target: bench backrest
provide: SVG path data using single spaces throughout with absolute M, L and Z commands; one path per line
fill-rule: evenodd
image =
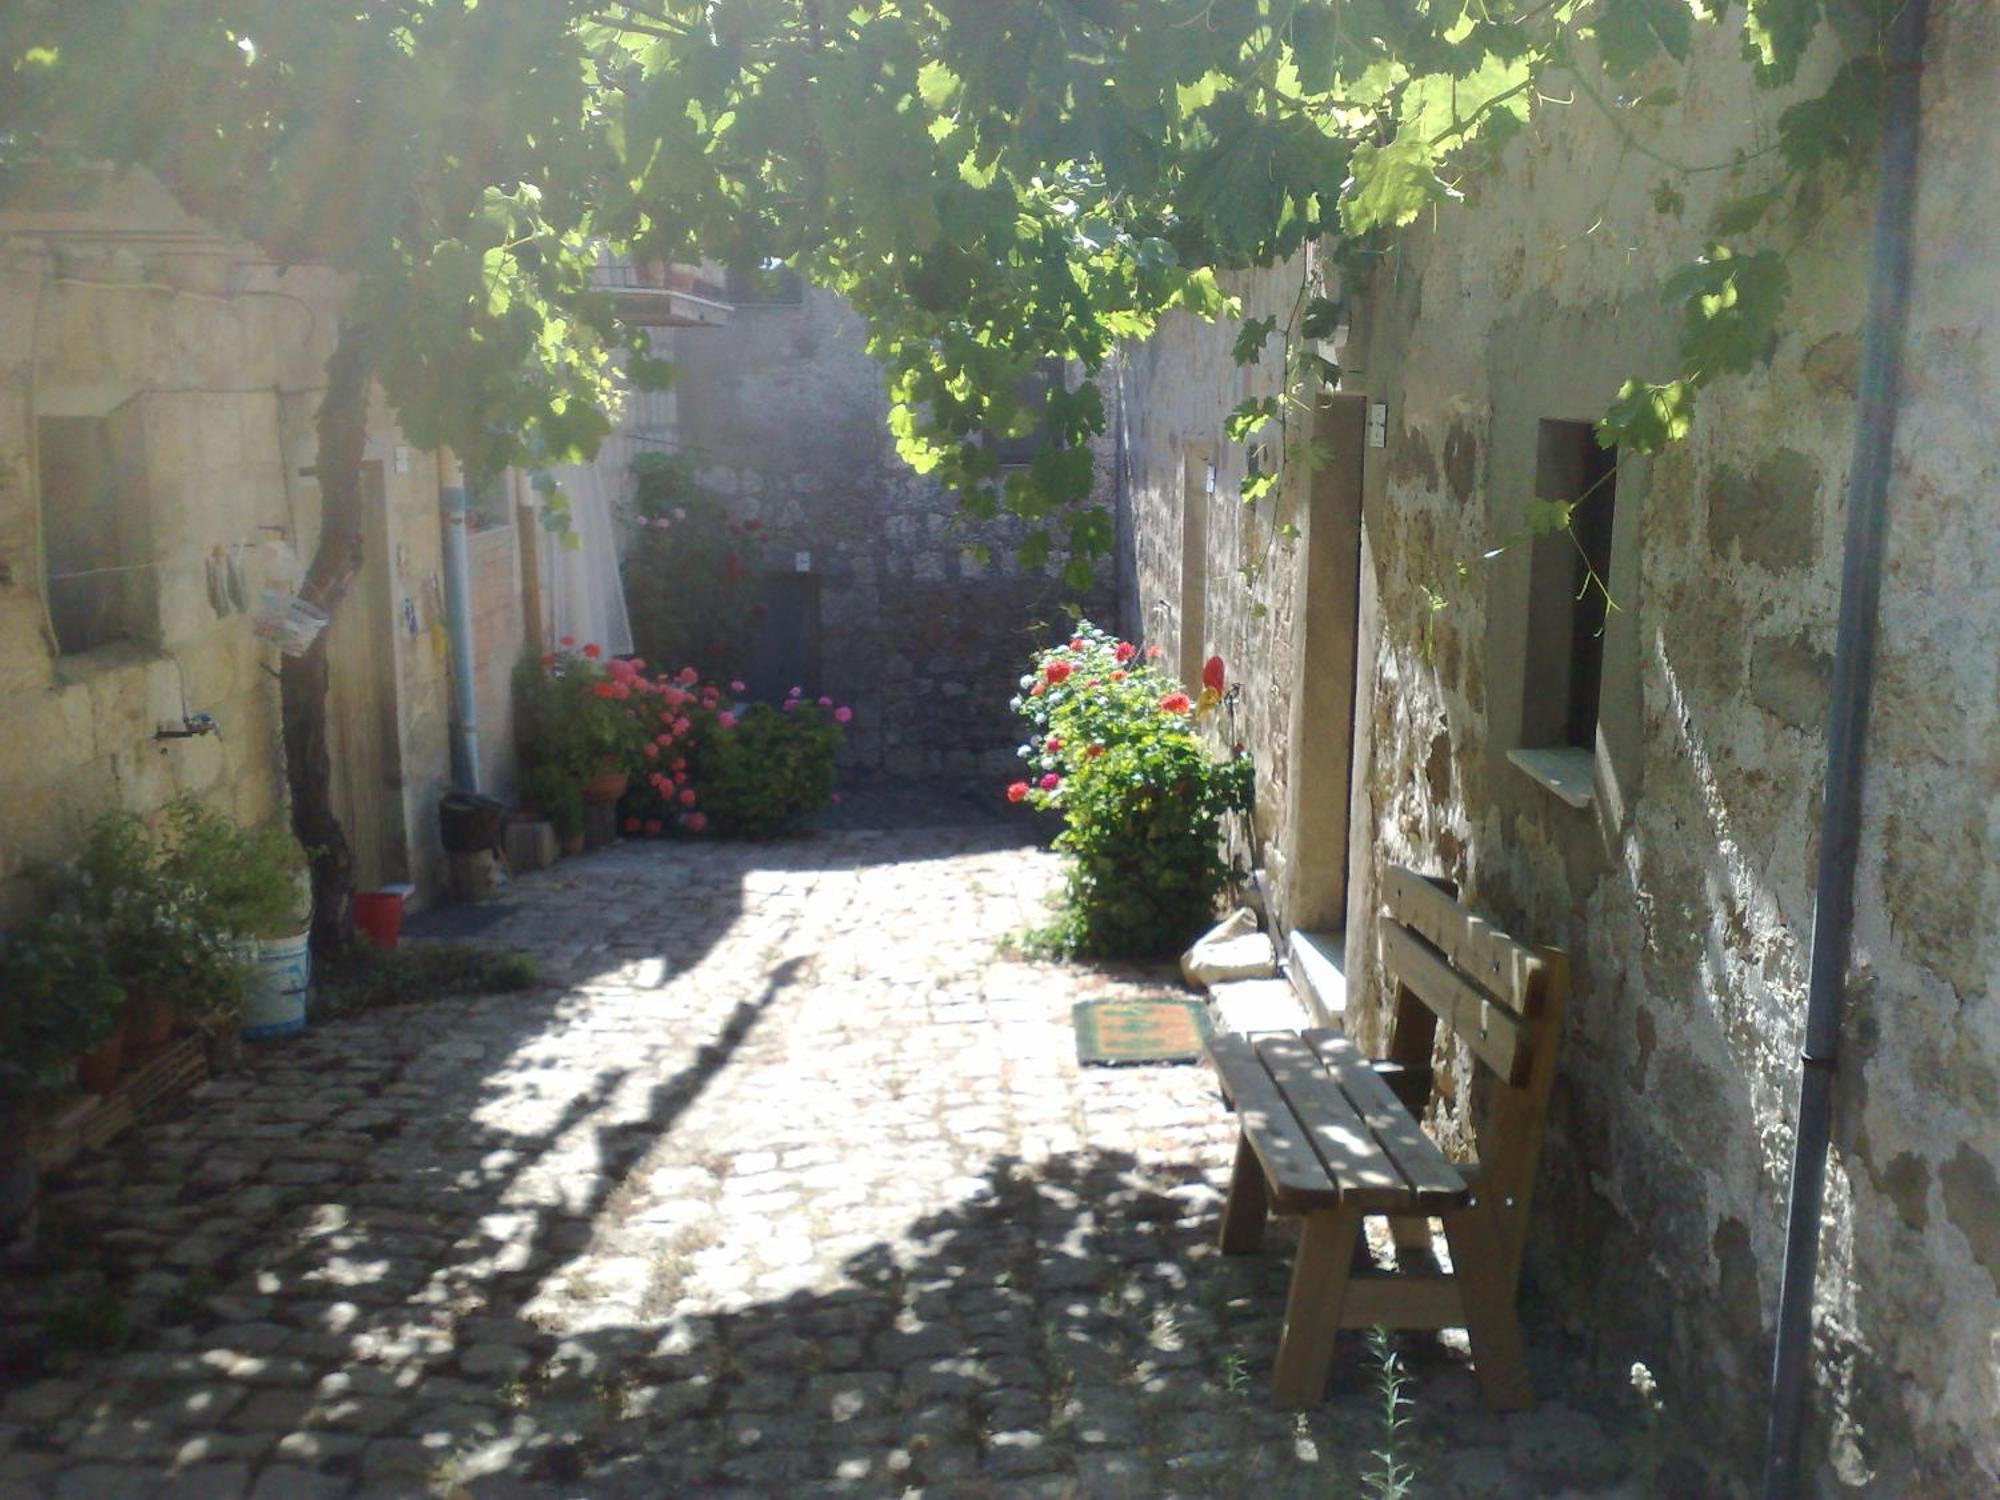
M 1492 1075 L 1493 1088 L 1475 1128 L 1480 1152 L 1479 1179 L 1482 1194 L 1498 1196 L 1497 1207 L 1524 1215 L 1541 1146 L 1567 983 L 1567 959 L 1559 950 L 1530 947 L 1474 915 L 1456 900 L 1454 887 L 1402 867 L 1390 867 L 1383 876 L 1382 959 L 1395 987 L 1386 1074 L 1406 1105 L 1421 1116 L 1430 1101 L 1432 1053 L 1440 1021 L 1466 1041 L 1480 1069 Z

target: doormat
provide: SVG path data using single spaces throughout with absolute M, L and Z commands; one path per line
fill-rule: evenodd
M 1204 1002 L 1175 999 L 1084 1001 L 1072 1007 L 1079 1064 L 1112 1065 L 1150 1063 L 1188 1063 L 1198 1061 L 1212 1029 Z

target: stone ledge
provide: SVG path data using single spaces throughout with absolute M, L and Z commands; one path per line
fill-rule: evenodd
M 1347 991 L 1344 969 L 1344 933 L 1295 930 L 1289 936 L 1286 949 L 1286 973 L 1317 1025 L 1342 1027 Z

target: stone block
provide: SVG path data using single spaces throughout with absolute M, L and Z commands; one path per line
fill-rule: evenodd
M 1207 932 L 1182 956 L 1181 971 L 1185 982 L 1200 989 L 1228 981 L 1270 978 L 1276 974 L 1275 954 L 1269 938 L 1258 929 L 1254 913 L 1239 908 Z
M 1762 638 L 1753 645 L 1750 668 L 1751 699 L 1765 711 L 1801 730 L 1815 732 L 1824 728 L 1829 708 L 1832 658 L 1802 634 L 1784 638 Z
M 1747 477 L 1735 466 L 1721 465 L 1710 482 L 1708 498 L 1708 533 L 1711 546 L 1724 557 L 1734 543 L 1744 561 L 1779 573 L 1811 565 L 1818 551 L 1820 468 L 1811 458 L 1791 448 L 1780 448 L 1761 459 Z
M 527 821 L 511 821 L 505 827 L 505 849 L 509 865 L 517 872 L 541 868 L 554 863 L 559 853 L 559 843 L 552 825 L 545 818 Z

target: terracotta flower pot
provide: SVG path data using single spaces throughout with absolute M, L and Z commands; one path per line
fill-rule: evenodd
M 160 1046 L 171 1040 L 176 1019 L 172 1004 L 162 997 L 148 994 L 136 997 L 129 1003 L 126 1015 L 126 1045 L 135 1050 Z
M 590 803 L 616 802 L 625 792 L 629 784 L 629 775 L 622 771 L 605 771 L 583 783 L 581 793 L 583 800 Z
M 574 856 L 582 854 L 585 849 L 585 835 L 580 831 L 573 834 L 563 836 L 561 840 L 561 853 L 566 856 Z
M 91 1093 L 106 1094 L 116 1084 L 122 1063 L 128 1029 L 127 1022 L 122 1018 L 104 1043 L 80 1055 L 78 1065 L 78 1080 L 83 1089 Z

